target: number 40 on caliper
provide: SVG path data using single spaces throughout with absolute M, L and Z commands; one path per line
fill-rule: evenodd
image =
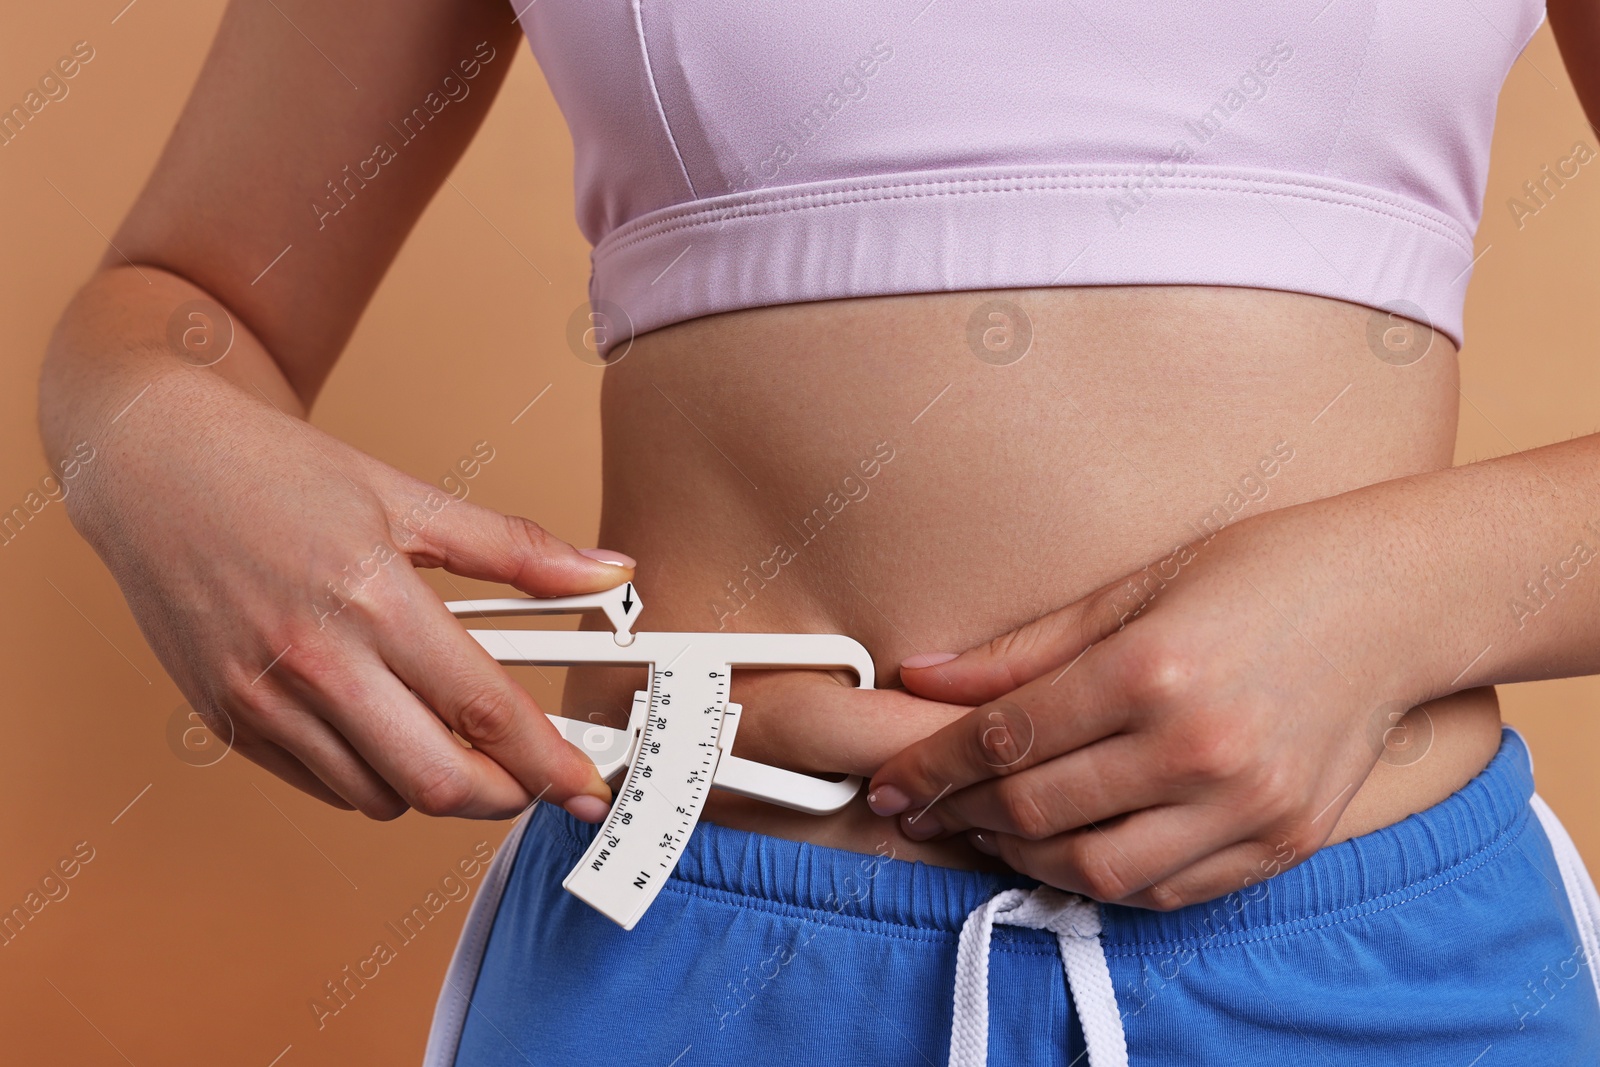
M 836 668 L 854 671 L 860 689 L 874 687 L 874 665 L 864 646 L 846 635 L 790 634 L 631 632 L 642 606 L 632 583 L 600 593 L 558 598 L 520 598 L 451 602 L 445 606 L 459 618 L 604 611 L 615 631 L 471 630 L 467 633 L 497 660 L 505 664 L 643 666 L 649 669 L 649 690 L 635 692 L 626 730 L 549 715 L 564 737 L 593 757 L 606 780 L 627 768 L 611 809 L 584 856 L 562 883 L 567 890 L 630 931 L 654 900 L 677 863 L 701 815 L 709 789 L 715 788 L 818 815 L 838 811 L 858 792 L 861 778 L 827 781 L 734 756 L 732 751 L 742 708 L 728 699 L 731 673 L 734 668 Z

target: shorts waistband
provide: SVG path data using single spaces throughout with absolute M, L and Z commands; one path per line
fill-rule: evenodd
M 1480 774 L 1441 803 L 1390 826 L 1318 851 L 1305 862 L 1239 893 L 1167 913 L 1107 905 L 1102 940 L 1108 950 L 1258 938 L 1271 927 L 1285 933 L 1400 904 L 1478 869 L 1509 846 L 1530 815 L 1534 788 L 1529 753 L 1521 736 L 1506 726 L 1497 754 Z M 878 855 L 841 850 L 702 822 L 690 839 L 666 891 L 722 899 L 732 904 L 846 925 L 883 924 L 904 928 L 923 938 L 956 937 L 970 912 L 1007 888 L 1033 888 L 1040 883 L 1024 876 L 940 867 Z M 541 805 L 533 816 L 565 843 L 575 861 L 598 830 L 551 805 Z M 1225 908 L 1226 923 L 1219 923 L 1218 907 Z

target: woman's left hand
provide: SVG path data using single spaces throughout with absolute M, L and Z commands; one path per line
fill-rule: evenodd
M 907 834 L 920 839 L 960 832 L 1025 875 L 1098 900 L 1166 910 L 1218 896 L 1272 876 L 1320 848 L 1383 750 L 1383 734 L 1403 711 L 1449 690 L 1432 676 L 1430 643 L 1441 643 L 1437 599 L 1448 579 L 1432 568 L 1423 528 L 1389 505 L 1404 497 L 1386 493 L 1373 500 L 1354 494 L 1251 516 L 1075 603 L 945 662 L 914 666 L 938 656 L 917 657 L 901 670 L 908 691 L 950 704 L 982 706 L 889 759 L 874 776 L 868 802 L 879 815 L 900 815 Z

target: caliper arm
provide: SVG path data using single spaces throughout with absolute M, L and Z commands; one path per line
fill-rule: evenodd
M 575 614 L 593 610 L 603 611 L 614 629 L 616 644 L 625 647 L 633 642 L 632 625 L 642 611 L 642 603 L 630 581 L 622 586 L 596 593 L 550 598 L 507 598 L 448 602 L 445 606 L 456 618 L 470 618 L 548 614 Z

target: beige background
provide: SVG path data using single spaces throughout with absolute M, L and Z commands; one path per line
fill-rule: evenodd
M 18 904 L 56 862 L 87 840 L 95 857 L 0 955 L 0 1025 L 8 1061 L 38 1065 L 411 1063 L 419 1061 L 434 997 L 467 905 L 454 902 L 319 1031 L 308 1003 L 347 964 L 354 964 L 480 840 L 498 845 L 506 826 L 407 817 L 381 825 L 319 805 L 234 755 L 205 768 L 178 759 L 167 731 L 181 698 L 145 645 L 110 576 L 52 503 L 0 555 L 0 666 L 5 712 L 0 770 L 0 912 Z M 584 302 L 588 252 L 572 221 L 571 143 L 525 46 L 484 129 L 403 250 L 314 413 L 316 423 L 408 472 L 436 482 L 481 439 L 497 453 L 472 485 L 473 500 L 532 516 L 579 545 L 593 544 L 598 512 L 598 372 L 571 355 L 563 337 L 569 315 Z M 0 323 L 4 323 L 4 385 L 0 392 L 0 512 L 20 501 L 46 471 L 33 426 L 37 363 L 53 322 L 138 191 L 184 101 L 220 15 L 221 1 L 11 5 L 0 18 L 0 102 L 11 103 L 78 40 L 89 40 L 97 56 L 0 156 Z M 1596 430 L 1600 406 L 1594 336 L 1600 321 L 1600 164 L 1590 164 L 1518 231 L 1505 201 L 1580 140 L 1595 147 L 1546 27 L 1515 66 L 1505 88 L 1468 306 L 1459 461 L 1471 461 Z M 1595 753 L 1600 752 L 1600 683 L 1585 678 L 1503 689 L 1507 717 L 1531 740 L 1542 790 L 1600 869 Z M 556 679 L 528 672 L 524 680 L 543 699 Z M 513 425 L 512 418 L 547 385 L 550 392 Z

